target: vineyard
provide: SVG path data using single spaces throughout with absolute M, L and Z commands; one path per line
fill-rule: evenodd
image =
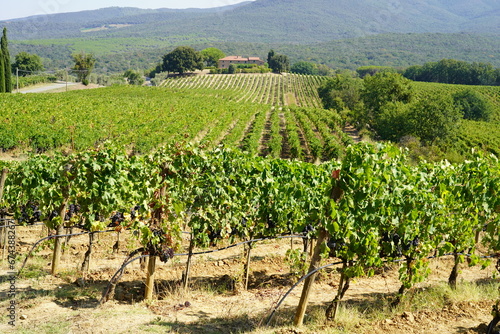
M 0 147 L 3 151 L 12 150 L 24 151 L 29 150 L 40 153 L 52 150 L 84 150 L 105 141 L 125 146 L 132 152 L 146 153 L 166 142 L 185 141 L 201 143 L 209 148 L 222 144 L 228 147 L 238 148 L 256 155 L 270 155 L 274 157 L 293 158 L 309 161 L 326 160 L 338 157 L 351 140 L 342 130 L 343 122 L 337 114 L 318 108 L 291 106 L 271 106 L 264 104 L 230 101 L 218 91 L 194 90 L 180 90 L 176 88 L 129 87 L 111 87 L 102 89 L 54 94 L 35 95 L 31 94 L 6 96 L 0 102 L 0 106 L 4 111 L 0 117 Z
M 192 305 L 201 283 L 207 289 L 222 289 L 223 294 L 250 296 L 250 306 L 257 300 L 266 305 L 257 312 L 259 320 L 243 321 L 251 329 L 307 324 L 311 307 L 327 323 L 325 331 L 330 333 L 346 306 L 345 298 L 361 280 L 368 286 L 375 280 L 385 280 L 388 271 L 393 279 L 392 287 L 378 291 L 378 302 L 371 297 L 360 305 L 361 312 L 378 308 L 411 312 L 413 298 L 425 286 L 444 280 L 453 292 L 462 288 L 466 270 L 476 270 L 493 293 L 481 305 L 489 311 L 497 298 L 500 245 L 500 175 L 498 127 L 499 87 L 473 87 L 494 105 L 493 122 L 462 121 L 457 144 L 464 152 L 475 146 L 482 149 L 460 163 L 412 161 L 406 151 L 387 145 L 356 144 L 343 130 L 345 123 L 338 113 L 323 109 L 316 89 L 324 79 L 316 76 L 239 74 L 235 75 L 201 75 L 167 79 L 161 87 L 114 87 L 57 94 L 4 95 L 0 101 L 0 148 L 10 154 L 22 154 L 20 161 L 0 161 L 0 217 L 5 225 L 16 224 L 23 253 L 15 259 L 23 279 L 53 275 L 55 280 L 67 276 L 70 261 L 74 279 L 66 289 L 80 298 L 54 296 L 56 301 L 77 308 L 101 309 L 116 301 L 129 305 L 144 300 L 153 314 L 168 315 L 156 302 L 187 296 L 194 298 L 172 306 L 175 313 L 196 309 L 201 315 L 208 310 Z M 459 91 L 464 86 L 415 83 L 418 96 Z M 39 239 L 24 236 L 41 224 L 44 229 Z M 20 308 L 30 311 L 29 293 L 21 298 Z M 206 327 L 194 332 L 187 323 L 179 333 L 205 333 Z M 0 240 L 5 248 L 8 226 L 4 226 Z M 167 323 L 152 319 L 154 325 L 164 331 Z M 314 292 L 318 276 L 323 292 Z M 323 302 L 310 305 L 320 294 Z M 241 332 L 236 323 L 229 332 Z M 216 255 L 231 249 L 231 256 Z M 340 333 L 357 331 L 353 326 Z M 211 332 L 225 332 L 223 326 Z M 369 295 L 373 290 L 358 292 Z
M 322 106 L 316 89 L 325 81 L 327 77 L 285 73 L 280 75 L 274 74 L 239 74 L 227 75 L 223 74 L 203 75 L 197 75 L 189 77 L 173 78 L 165 80 L 162 84 L 164 87 L 202 91 L 210 95 L 216 94 L 238 102 L 248 102 L 281 106 L 287 106 L 294 105 L 302 107 L 312 107 L 317 108 Z
M 420 95 L 439 92 L 441 94 L 451 94 L 465 90 L 472 90 L 480 94 L 488 100 L 491 104 L 493 108 L 493 117 L 492 121 L 496 123 L 500 122 L 500 87 L 496 86 L 477 86 L 457 85 L 436 83 L 420 82 L 413 82 L 413 84 Z
M 2 215 L 12 218 L 19 224 L 44 223 L 49 230 L 56 230 L 58 235 L 64 235 L 65 229 L 78 229 L 89 235 L 89 241 L 81 271 L 88 272 L 92 267 L 91 257 L 95 234 L 109 230 L 119 233 L 126 231 L 139 242 L 140 247 L 130 252 L 123 263 L 142 257 L 148 257 L 144 299 L 153 299 L 156 261 L 169 262 L 182 255 L 188 257 L 182 280 L 184 286 L 189 287 L 191 258 L 201 249 L 212 249 L 239 242 L 245 243 L 246 260 L 241 278 L 244 287 L 248 287 L 251 279 L 251 254 L 257 240 L 293 236 L 304 239 L 304 252 L 290 249 L 289 254 L 308 262 L 311 274 L 327 262 L 335 265 L 340 275 L 336 276 L 338 291 L 325 311 L 327 319 L 335 320 L 344 294 L 358 277 L 371 277 L 390 263 L 396 263 L 399 269 L 400 287 L 392 302 L 397 306 L 414 286 L 425 281 L 430 274 L 430 258 L 449 256 L 455 260 L 447 282 L 456 289 L 464 265 L 488 267 L 500 251 L 500 163 L 495 157 L 476 154 L 474 159 L 458 164 L 450 164 L 446 162 L 411 164 L 405 154 L 392 146 L 357 144 L 348 147 L 342 162 L 333 161 L 321 164 L 256 157 L 233 150 L 217 148 L 206 150 L 184 145 L 172 145 L 145 156 L 128 155 L 118 149 L 103 148 L 69 155 L 34 156 L 24 162 L 3 163 Z M 314 281 L 314 274 L 304 282 L 301 301 L 295 312 L 295 325 L 302 323 L 311 286 Z M 60 254 L 64 238 L 57 238 L 54 243 L 51 272 L 55 275 L 59 272 Z M 120 275 L 113 275 L 100 303 L 111 299 L 123 270 Z M 268 323 L 279 310 L 280 301 L 269 316 Z M 188 240 L 182 237 L 185 232 L 190 236 Z

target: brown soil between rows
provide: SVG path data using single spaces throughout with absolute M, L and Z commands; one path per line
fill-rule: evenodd
M 262 327 L 270 311 L 279 299 L 296 281 L 283 257 L 292 244 L 288 239 L 277 241 L 271 240 L 258 243 L 252 252 L 251 277 L 248 291 L 243 291 L 239 279 L 244 271 L 243 247 L 236 247 L 219 252 L 194 257 L 189 291 L 184 292 L 179 288 L 186 257 L 177 257 L 167 264 L 159 263 L 157 271 L 157 301 L 142 302 L 145 275 L 137 261 L 128 266 L 116 290 L 115 299 L 100 306 L 98 302 L 107 283 L 129 252 L 139 246 L 131 236 L 121 235 L 122 244 L 119 254 L 113 254 L 112 249 L 117 233 L 99 235 L 90 265 L 92 271 L 84 277 L 85 286 L 81 287 L 75 283 L 81 276 L 79 271 L 88 240 L 87 236 L 72 237 L 62 259 L 63 270 L 57 278 L 44 273 L 41 277 L 17 279 L 17 314 L 27 316 L 24 320 L 18 319 L 16 329 L 20 333 L 44 332 L 42 324 L 63 324 L 60 333 L 141 333 L 145 332 L 182 333 L 316 333 L 318 329 L 310 330 L 306 327 L 294 330 L 291 326 L 294 310 L 300 297 L 301 284 L 292 292 L 277 312 L 270 328 Z M 485 324 L 491 320 L 491 300 L 452 304 L 436 312 L 429 304 L 429 310 L 409 310 L 392 318 L 360 324 L 357 333 L 484 333 Z M 399 287 L 396 268 L 388 268 L 374 277 L 354 279 L 344 299 L 347 306 L 368 307 L 393 296 Z M 313 288 L 306 320 L 307 325 L 311 314 L 323 312 L 336 293 L 339 275 L 334 268 L 321 273 L 319 279 Z M 445 281 L 452 265 L 450 258 L 431 261 L 432 274 L 426 282 L 416 285 L 418 290 Z M 17 229 L 18 252 L 24 255 L 42 233 L 42 228 L 38 226 Z M 493 280 L 495 269 L 491 266 L 486 269 L 463 267 L 459 280 L 477 282 Z M 3 310 L 8 302 L 6 295 L 8 288 L 6 265 L 1 262 L 0 306 Z M 39 252 L 39 258 L 28 262 L 40 264 L 47 273 L 50 268 L 50 248 Z M 12 331 L 3 312 L 1 316 L 0 332 Z M 334 323 L 329 323 L 319 330 L 326 334 L 337 327 Z M 292 242 L 295 249 L 303 246 L 299 239 Z M 54 329 L 46 329 L 47 334 Z

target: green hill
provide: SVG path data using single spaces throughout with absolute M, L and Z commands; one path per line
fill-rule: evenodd
M 349 0 L 310 0 L 306 2 L 302 0 L 257 0 L 236 5 L 222 7 L 218 9 L 192 10 L 170 10 L 166 9 L 148 10 L 115 7 L 76 13 L 59 14 L 0 22 L 0 26 L 7 26 L 11 34 L 11 39 L 20 40 L 28 39 L 82 37 L 89 34 L 98 38 L 145 37 L 167 38 L 195 34 L 208 40 L 274 43 L 278 42 L 301 43 L 323 42 L 342 38 L 359 37 L 381 33 L 469 32 L 500 33 L 500 2 L 492 0 L 458 1 L 442 0 L 427 0 L 407 2 L 360 0 L 354 2 Z M 89 29 L 106 26 L 109 28 L 94 31 Z M 110 25 L 121 28 L 110 29 Z

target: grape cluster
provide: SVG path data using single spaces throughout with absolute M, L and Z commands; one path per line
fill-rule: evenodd
M 214 247 L 217 245 L 217 241 L 221 239 L 222 238 L 220 229 L 215 231 L 210 228 L 209 228 L 207 232 L 208 237 L 210 241 L 210 246 Z M 232 235 L 239 235 L 238 231 L 236 229 L 232 229 L 231 234 Z
M 346 245 L 345 241 L 342 239 L 330 238 L 327 243 L 328 248 L 330 249 L 329 256 L 331 257 L 335 257 L 337 256 L 337 252 L 343 249 Z
M 276 223 L 268 214 L 267 219 L 267 227 L 271 229 L 277 228 L 276 227 Z
M 42 213 L 41 212 L 35 202 L 29 202 L 25 205 L 20 206 L 20 216 L 18 219 L 19 223 L 21 224 L 25 223 L 29 224 L 33 224 L 36 222 L 40 222 Z
M 309 235 L 315 232 L 315 227 L 313 225 L 309 224 L 305 226 L 303 231 L 303 235 Z
M 138 210 L 139 211 L 141 210 L 141 206 L 139 205 L 134 206 L 131 210 L 131 218 L 132 220 L 136 218 L 138 214 Z
M 95 221 L 103 222 L 105 221 L 105 217 L 104 216 L 99 214 L 100 213 L 95 213 L 95 218 L 94 216 Z
M 174 250 L 171 248 L 162 248 L 162 251 L 158 254 L 160 261 L 164 262 L 164 263 L 168 262 L 168 260 L 173 258 L 174 256 Z
M 154 236 L 159 237 L 160 241 L 158 245 L 154 245 L 150 242 L 147 248 L 150 255 L 154 256 L 158 256 L 161 261 L 165 263 L 170 259 L 174 257 L 174 249 L 165 245 L 166 241 L 165 234 L 162 229 L 152 229 L 151 231 Z
M 57 211 L 53 210 L 49 213 L 48 218 L 49 222 L 50 221 L 58 216 L 58 215 Z
M 418 236 L 411 240 L 406 242 L 405 243 L 397 232 L 384 232 L 381 239 L 383 252 L 381 252 L 381 256 L 402 257 L 403 251 L 408 252 L 412 247 L 417 248 L 420 244 L 420 240 Z
M 76 204 L 70 204 L 68 209 L 65 215 L 65 221 L 69 221 L 72 217 L 78 214 L 80 210 L 80 205 Z
M 125 220 L 125 218 L 122 212 L 117 212 L 112 216 L 111 217 L 111 223 L 107 226 L 110 227 L 115 227 L 119 225 Z

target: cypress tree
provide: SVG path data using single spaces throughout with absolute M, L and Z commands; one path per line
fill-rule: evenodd
M 6 91 L 5 88 L 5 73 L 4 60 L 4 56 L 2 50 L 2 48 L 0 48 L 0 93 L 4 93 Z
M 8 28 L 4 27 L 3 32 L 3 34 L 1 40 L 1 47 L 4 60 L 3 62 L 5 79 L 5 92 L 11 92 L 12 90 L 12 72 L 10 59 L 10 55 L 8 50 L 7 29 Z

